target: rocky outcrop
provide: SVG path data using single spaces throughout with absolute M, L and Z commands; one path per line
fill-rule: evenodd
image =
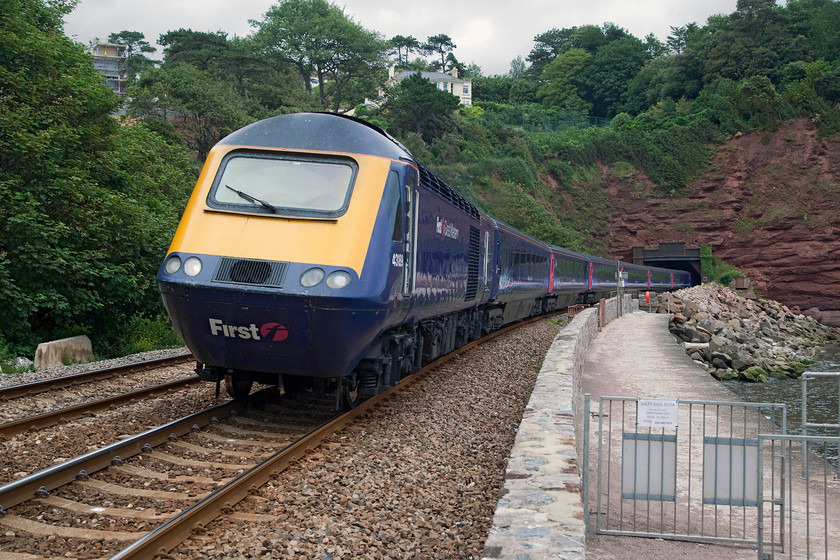
M 608 236 L 608 251 L 622 260 L 632 259 L 632 246 L 655 247 L 659 242 L 682 241 L 693 247 L 710 244 L 714 255 L 734 265 L 750 278 L 759 296 L 804 309 L 818 308 L 823 324 L 840 325 L 840 158 L 840 142 L 819 136 L 815 124 L 807 119 L 799 119 L 772 130 L 741 135 L 716 148 L 716 154 L 708 171 L 688 184 L 681 192 L 664 192 L 639 171 L 630 178 L 615 177 L 605 186 L 611 206 L 611 218 Z
M 819 323 L 812 317 L 794 313 L 783 304 L 770 300 L 749 300 L 727 288 L 710 285 L 703 285 L 660 296 L 660 313 L 673 313 L 669 326 L 670 332 L 683 342 L 690 357 L 705 366 L 713 376 L 719 379 L 739 378 L 751 381 L 764 381 L 769 377 L 798 377 L 812 360 L 819 347 L 831 340 L 840 340 L 840 331 Z

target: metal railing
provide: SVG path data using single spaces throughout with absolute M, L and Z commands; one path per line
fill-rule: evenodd
M 840 437 L 769 434 L 759 434 L 758 439 L 758 457 L 759 479 L 763 480 L 766 466 L 779 470 L 784 474 L 781 478 L 769 477 L 773 482 L 770 498 L 766 497 L 765 485 L 758 485 L 758 560 L 789 558 L 822 558 L 826 560 L 840 558 L 840 547 L 836 537 L 840 529 L 840 486 L 826 457 L 826 446 L 840 447 Z M 792 462 L 798 454 L 802 455 L 803 464 L 807 466 L 801 478 L 784 476 L 787 457 Z M 767 461 L 763 452 L 768 447 L 774 449 L 781 446 L 782 452 Z M 823 447 L 821 454 L 811 456 L 815 444 Z M 775 495 L 782 495 L 784 500 L 776 500 Z
M 802 391 L 801 435 L 805 436 L 809 435 L 808 429 L 819 429 L 836 430 L 839 437 L 840 435 L 840 398 L 838 398 L 838 423 L 816 423 L 808 421 L 808 381 L 837 379 L 838 384 L 838 395 L 840 395 L 840 372 L 819 372 L 805 371 L 800 378 Z M 803 477 L 808 472 L 808 466 L 809 454 L 803 453 Z M 838 457 L 836 468 L 836 477 L 840 479 L 840 449 L 838 449 L 838 453 L 834 456 Z
M 676 540 L 754 545 L 759 541 L 758 524 L 759 486 L 766 484 L 770 500 L 784 503 L 784 486 L 770 481 L 759 483 L 759 434 L 777 435 L 787 433 L 787 408 L 784 404 L 600 397 L 596 446 L 597 470 L 594 487 L 589 486 L 589 430 L 585 426 L 584 455 L 584 494 L 587 498 L 587 510 L 596 516 L 596 532 L 600 534 L 651 537 Z M 780 480 L 785 473 L 776 469 L 777 453 L 784 453 L 784 448 L 770 448 L 768 468 L 761 473 Z M 585 395 L 585 419 L 589 417 L 589 398 Z M 594 512 L 588 505 L 595 501 Z

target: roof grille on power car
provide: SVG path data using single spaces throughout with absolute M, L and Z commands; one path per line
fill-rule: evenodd
M 464 197 L 458 193 L 441 178 L 419 162 L 415 162 L 420 172 L 420 184 L 431 190 L 449 202 L 475 219 L 479 219 L 480 215 L 478 209 Z
M 220 262 L 213 278 L 213 282 L 281 287 L 289 263 L 268 261 L 239 259 L 223 257 Z

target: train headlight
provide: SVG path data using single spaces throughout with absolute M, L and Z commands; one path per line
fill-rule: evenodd
M 303 273 L 300 279 L 300 283 L 303 287 L 308 288 L 314 287 L 323 281 L 325 274 L 323 269 L 315 267 L 307 270 Z
M 164 268 L 165 272 L 169 274 L 173 274 L 177 272 L 181 267 L 181 261 L 180 257 L 176 256 L 171 256 L 166 262 Z
M 200 273 L 202 268 L 202 264 L 199 258 L 195 257 L 189 257 L 184 263 L 184 271 L 187 275 L 192 277 L 196 276 Z
M 327 286 L 333 289 L 341 289 L 349 285 L 351 281 L 351 277 L 350 274 L 344 271 L 337 271 L 332 273 L 327 277 L 326 282 Z

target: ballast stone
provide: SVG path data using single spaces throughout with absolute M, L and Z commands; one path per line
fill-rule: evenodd
M 82 335 L 73 337 L 41 343 L 37 347 L 34 360 L 36 370 L 65 365 L 73 363 L 82 363 L 92 361 L 94 358 L 90 339 L 85 335 Z

